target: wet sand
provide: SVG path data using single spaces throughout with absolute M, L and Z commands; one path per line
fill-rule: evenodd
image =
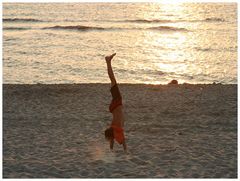
M 237 85 L 150 85 L 140 85 L 120 84 L 119 88 L 122 93 L 124 103 L 126 139 L 129 151 L 126 155 L 120 145 L 114 144 L 114 152 L 110 152 L 108 143 L 104 140 L 104 131 L 111 119 L 111 115 L 108 111 L 108 107 L 111 97 L 108 84 L 83 84 L 61 85 L 9 85 L 3 84 L 3 178 L 10 178 L 237 178 Z

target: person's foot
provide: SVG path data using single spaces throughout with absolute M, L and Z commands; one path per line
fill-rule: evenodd
M 105 59 L 107 62 L 111 61 L 114 56 L 117 54 L 115 53 L 109 56 L 106 56 Z

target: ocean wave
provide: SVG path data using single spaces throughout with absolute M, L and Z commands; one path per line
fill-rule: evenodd
M 198 51 L 207 52 L 214 51 L 221 52 L 225 51 L 224 52 L 228 51 L 231 52 L 236 52 L 237 51 L 237 47 L 233 47 L 223 48 L 207 48 L 195 47 L 194 49 Z
M 212 17 L 214 18 L 207 18 L 203 21 L 219 22 L 224 22 L 225 20 L 226 19 L 218 18 Z
M 3 22 L 42 22 L 44 21 L 36 19 L 28 18 L 5 18 L 4 17 Z
M 151 27 L 146 29 L 149 29 L 153 30 L 168 31 L 188 31 L 188 30 L 184 28 L 180 28 L 168 26 L 159 26 L 157 27 Z
M 58 26 L 46 27 L 41 29 L 48 29 L 65 30 L 70 30 L 87 31 L 95 30 L 106 31 L 123 30 L 151 30 L 168 31 L 187 31 L 187 29 L 183 28 L 179 28 L 168 26 L 162 26 L 146 28 L 136 27 L 121 27 L 123 28 L 117 27 L 100 27 L 84 26 L 80 25 L 72 26 L 62 26 L 56 25 Z
M 19 30 L 17 31 L 22 30 L 28 30 L 32 28 L 19 27 L 4 27 L 3 30 Z
M 212 17 L 211 18 L 207 18 L 199 20 L 195 19 L 195 20 L 180 19 L 182 20 L 178 19 L 174 20 L 160 19 L 155 19 L 151 20 L 143 19 L 127 20 L 119 21 L 117 22 L 123 22 L 138 23 L 171 23 L 186 22 L 198 22 L 202 21 L 211 22 L 223 22 L 226 20 L 222 18 Z
M 147 23 L 145 24 L 150 23 L 148 24 L 153 23 L 171 23 L 188 22 L 204 22 L 202 21 L 211 22 L 223 22 L 226 20 L 222 18 L 212 17 L 211 18 L 199 19 L 191 19 L 193 20 L 183 19 L 170 20 L 168 19 L 151 19 L 153 20 L 147 19 L 141 19 L 125 20 L 105 20 L 103 21 L 110 22 L 116 22 L 125 23 L 123 22 L 132 23 Z
M 133 30 L 149 30 L 166 31 L 188 31 L 188 30 L 184 28 L 180 28 L 169 26 L 161 26 L 145 28 L 141 27 L 101 27 L 87 26 L 79 25 L 71 26 L 55 25 L 57 26 L 53 26 L 41 28 L 41 29 L 45 29 L 62 30 L 68 30 L 85 31 L 116 31 Z M 29 27 L 4 27 L 3 30 L 27 30 L 32 29 Z
M 206 48 L 197 47 L 193 48 L 198 51 L 204 51 L 202 52 L 212 51 L 214 49 L 210 48 Z
M 119 22 L 136 23 L 169 23 L 186 22 L 197 22 L 201 21 L 214 22 L 224 22 L 225 20 L 226 19 L 215 17 L 211 17 L 209 18 L 201 19 L 199 20 L 195 19 L 189 20 L 185 19 L 180 20 L 178 19 L 174 20 L 164 19 L 137 19 L 127 20 L 129 19 L 121 20 L 93 20 L 91 21 L 104 22 Z M 49 22 L 49 20 L 45 20 L 47 21 L 31 18 L 3 18 L 3 22 Z M 79 20 L 73 19 L 75 20 L 70 19 L 66 19 L 63 21 L 70 22 L 89 22 L 86 20 Z M 53 22 L 58 22 L 57 20 Z
M 152 20 L 142 19 L 137 19 L 133 20 L 126 20 L 122 22 L 131 22 L 136 23 L 134 22 L 139 23 L 169 23 L 174 21 L 168 20 L 160 20 L 156 19 Z
M 161 75 L 165 75 L 166 72 L 161 71 L 159 70 L 143 69 L 128 70 L 119 68 L 120 69 L 115 70 L 121 73 L 123 73 L 135 75 L 139 74 L 144 75 L 142 74 L 149 75 L 154 75 L 158 76 Z
M 77 30 L 82 31 L 97 30 L 103 30 L 106 28 L 98 27 L 84 26 L 80 25 L 72 26 L 62 26 L 56 25 L 58 26 L 46 27 L 42 29 L 58 29 L 62 30 L 60 29 L 67 30 Z
M 147 70 L 143 69 L 140 71 L 142 71 L 146 74 L 151 74 L 159 76 L 160 75 L 165 75 L 166 72 L 165 72 L 158 70 Z

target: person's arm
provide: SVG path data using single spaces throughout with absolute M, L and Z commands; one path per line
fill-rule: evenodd
M 110 149 L 113 150 L 114 140 L 113 138 L 110 142 Z
M 123 148 L 126 153 L 127 150 L 127 146 L 125 140 L 123 142 Z

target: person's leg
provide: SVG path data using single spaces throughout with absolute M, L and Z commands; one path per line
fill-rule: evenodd
M 117 54 L 115 53 L 109 56 L 106 56 L 105 58 L 107 65 L 108 74 L 111 81 L 111 87 L 110 91 L 112 95 L 112 101 L 115 100 L 116 102 L 116 100 L 120 101 L 122 98 L 121 94 L 116 81 L 112 68 L 111 63 L 112 58 Z
M 111 87 L 112 87 L 117 83 L 112 69 L 111 62 L 112 58 L 117 54 L 115 53 L 109 56 L 106 56 L 105 58 L 107 65 L 108 76 L 109 76 L 111 83 Z

